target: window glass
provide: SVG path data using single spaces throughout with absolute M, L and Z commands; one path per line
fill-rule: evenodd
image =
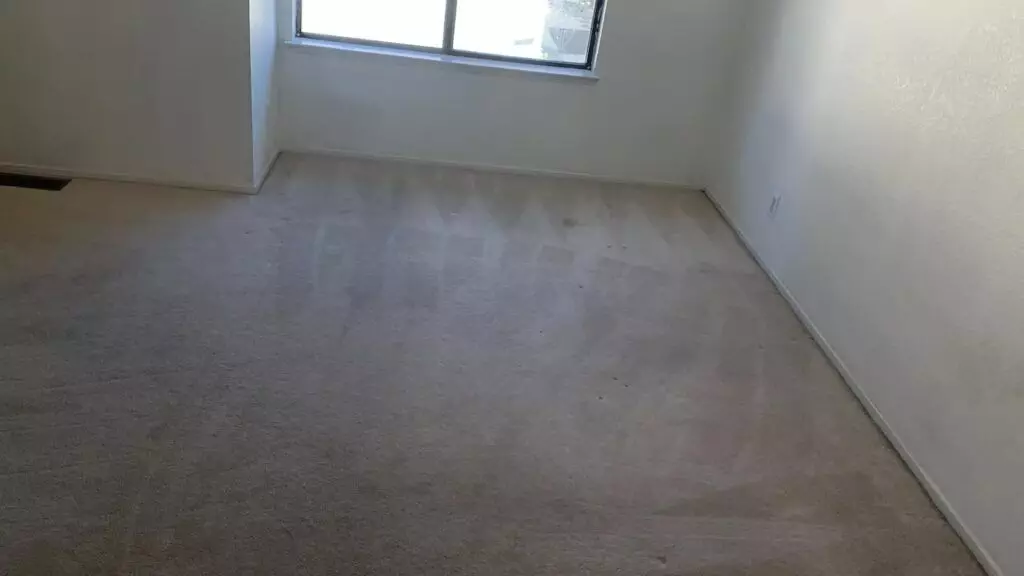
M 441 48 L 443 44 L 446 0 L 301 0 L 301 15 L 302 33 L 433 48 Z
M 596 0 L 458 0 L 454 42 L 455 50 L 509 57 L 581 64 L 586 62 L 591 39 Z
M 593 65 L 589 56 L 597 35 L 594 29 L 595 13 L 604 4 L 602 0 L 431 0 L 297 0 L 300 12 L 301 35 L 358 42 L 377 43 L 429 49 L 435 52 L 517 60 L 585 68 Z M 452 28 L 446 30 L 446 21 L 455 23 Z

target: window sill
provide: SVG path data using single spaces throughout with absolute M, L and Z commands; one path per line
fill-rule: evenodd
M 594 71 L 550 66 L 507 62 L 478 58 L 421 52 L 407 49 L 372 46 L 352 43 L 319 40 L 306 38 L 295 38 L 284 42 L 288 47 L 315 52 L 330 51 L 383 56 L 419 61 L 431 62 L 455 65 L 460 67 L 509 72 L 591 82 L 599 80 Z

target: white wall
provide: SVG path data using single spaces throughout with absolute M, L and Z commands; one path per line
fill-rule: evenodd
M 46 170 L 221 187 L 248 187 L 253 183 L 252 122 L 249 106 L 250 83 L 248 8 L 244 0 L 3 0 L 0 9 L 0 164 Z
M 724 111 L 721 122 L 732 127 L 713 179 L 712 194 L 838 356 L 855 386 L 860 388 L 987 557 L 990 566 L 1008 574 L 1024 574 L 1021 532 L 1024 520 L 1024 152 L 1024 7 L 1019 0 L 759 0 L 750 26 L 748 57 L 737 89 L 737 106 Z M 767 211 L 773 194 L 783 195 L 783 204 L 774 220 Z
M 277 116 L 277 79 L 276 75 L 277 39 L 276 4 L 275 0 L 249 0 L 250 80 L 252 116 L 253 183 L 259 183 L 265 175 L 278 151 L 276 128 Z
M 610 0 L 598 62 L 599 81 L 591 82 L 479 69 L 381 56 L 287 47 L 281 53 L 281 135 L 283 148 L 337 150 L 366 154 L 588 174 L 616 179 L 702 185 L 707 141 L 716 128 L 708 120 L 721 91 L 740 0 Z M 279 16 L 285 36 L 291 33 L 291 1 L 283 0 Z
M 735 13 L 742 0 L 611 0 L 599 60 L 600 81 L 589 82 L 330 51 L 277 50 L 271 30 L 292 30 L 291 2 L 270 0 L 180 1 L 137 0 L 7 0 L 0 9 L 0 167 L 35 171 L 114 177 L 223 188 L 251 188 L 278 149 L 321 149 L 597 175 L 616 179 L 701 185 L 708 138 L 715 132 L 708 118 L 721 94 Z

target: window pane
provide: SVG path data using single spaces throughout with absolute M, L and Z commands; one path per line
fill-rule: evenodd
M 454 48 L 458 50 L 521 58 L 581 64 L 586 63 L 590 40 L 596 0 L 458 0 Z
M 446 0 L 301 0 L 301 24 L 303 33 L 438 48 L 443 46 Z

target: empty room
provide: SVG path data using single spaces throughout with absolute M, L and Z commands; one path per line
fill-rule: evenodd
M 1012 0 L 6 0 L 0 4 L 0 575 L 268 575 L 1024 576 L 1024 3 Z

